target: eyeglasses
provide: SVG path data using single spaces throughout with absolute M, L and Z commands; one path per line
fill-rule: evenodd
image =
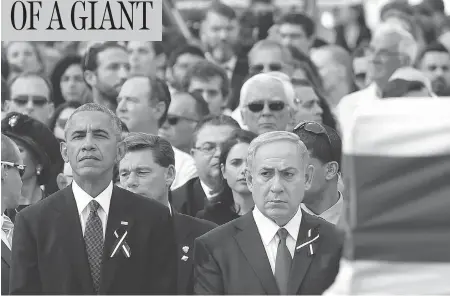
M 266 67 L 265 65 L 260 64 L 256 64 L 251 67 L 250 72 L 255 74 L 258 73 L 262 72 Z M 281 64 L 269 64 L 267 66 L 270 71 L 281 71 L 283 67 Z
M 180 120 L 181 119 L 182 119 L 193 122 L 198 122 L 198 120 L 193 119 L 181 116 L 168 115 L 167 120 L 168 124 L 172 126 L 177 125 Z
M 294 133 L 298 133 L 300 130 L 304 129 L 304 130 L 312 133 L 318 135 L 322 135 L 323 133 L 326 137 L 331 148 L 330 150 L 331 156 L 333 160 L 336 159 L 333 152 L 333 147 L 332 142 L 324 126 L 316 122 L 309 121 L 305 121 L 298 124 L 293 130 Z
M 261 112 L 264 108 L 265 103 L 261 101 L 259 102 L 253 102 L 247 105 L 247 106 L 250 111 L 254 113 Z M 272 102 L 268 102 L 268 106 L 271 111 L 280 111 L 284 109 L 285 107 L 285 103 L 282 101 L 270 101 Z
M 16 168 L 18 171 L 21 178 L 24 175 L 25 171 L 26 165 L 23 165 L 10 162 L 2 161 L 1 160 L 1 164 L 11 168 Z
M 212 142 L 207 142 L 198 147 L 194 147 L 194 149 L 201 151 L 206 154 L 214 154 L 216 151 L 220 146 L 220 144 Z
M 12 98 L 12 101 L 17 105 L 22 107 L 27 105 L 30 100 L 32 101 L 33 105 L 38 107 L 42 107 L 48 103 L 49 102 L 47 98 L 42 96 L 32 96 L 22 95 L 20 96 L 19 96 Z

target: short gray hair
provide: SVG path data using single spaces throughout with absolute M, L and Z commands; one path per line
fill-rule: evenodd
M 284 62 L 289 63 L 291 63 L 293 60 L 292 54 L 288 47 L 287 47 L 280 42 L 276 40 L 269 39 L 265 39 L 259 41 L 253 45 L 248 54 L 248 59 L 251 59 L 251 57 L 254 53 L 255 52 L 262 49 L 275 48 L 279 49 L 282 53 L 283 58 Z
M 374 31 L 373 37 L 377 36 L 381 36 L 394 35 L 398 36 L 398 51 L 403 54 L 409 57 L 410 60 L 409 65 L 413 65 L 414 64 L 418 54 L 418 45 L 415 39 L 412 34 L 405 29 L 399 25 L 387 23 L 383 23 Z
M 240 96 L 240 108 L 244 107 L 247 103 L 250 90 L 257 85 L 271 83 L 276 83 L 281 85 L 287 101 L 286 103 L 292 108 L 295 109 L 296 107 L 294 102 L 295 98 L 295 91 L 290 79 L 289 76 L 281 72 L 275 71 L 273 72 L 261 73 L 254 76 L 247 80 L 243 85 L 241 89 Z
M 78 113 L 88 111 L 94 111 L 101 112 L 109 116 L 112 126 L 115 135 L 118 140 L 121 140 L 122 128 L 122 124 L 120 120 L 116 115 L 116 114 L 106 107 L 105 106 L 94 103 L 87 103 L 77 108 L 74 112 L 69 118 L 65 127 L 64 132 L 65 137 L 68 130 L 73 116 Z
M 304 170 L 308 164 L 309 158 L 309 154 L 307 148 L 297 135 L 293 133 L 285 131 L 273 131 L 271 132 L 263 133 L 252 141 L 249 146 L 248 150 L 247 161 L 247 171 L 251 171 L 253 166 L 253 160 L 255 156 L 257 149 L 263 145 L 268 143 L 280 141 L 289 141 L 295 144 L 297 144 L 301 154 L 301 160 L 304 165 Z

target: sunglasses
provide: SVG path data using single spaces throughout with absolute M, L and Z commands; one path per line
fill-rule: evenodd
M 265 65 L 258 64 L 251 66 L 251 73 L 258 73 L 262 72 L 265 68 Z M 268 67 L 270 71 L 281 71 L 283 67 L 282 66 L 281 64 L 269 64 Z
M 168 117 L 167 115 L 167 120 L 168 124 L 172 126 L 177 125 L 180 120 L 181 119 L 182 119 L 193 122 L 198 122 L 198 120 L 193 119 L 181 116 L 179 116 L 169 115 Z
M 265 103 L 263 102 L 253 102 L 247 105 L 247 106 L 250 111 L 254 113 L 260 112 L 264 109 Z M 271 111 L 280 111 L 284 109 L 285 107 L 285 103 L 282 101 L 270 101 L 272 102 L 268 102 L 268 106 Z
M 10 162 L 2 161 L 1 160 L 1 164 L 6 166 L 10 168 L 16 168 L 18 171 L 21 178 L 24 175 L 25 171 L 26 165 L 22 165 Z
M 30 100 L 31 100 L 34 106 L 41 107 L 45 106 L 48 102 L 49 102 L 47 98 L 42 96 L 31 96 L 21 95 L 23 96 L 18 96 L 14 98 L 12 98 L 12 101 L 17 105 L 23 107 L 27 105 Z
M 311 122 L 305 121 L 307 122 L 302 122 L 297 125 L 293 130 L 294 133 L 298 133 L 300 130 L 304 129 L 304 130 L 312 133 L 318 135 L 322 135 L 323 133 L 326 137 L 331 148 L 333 148 L 332 142 L 324 126 L 316 122 Z M 330 149 L 332 159 L 336 159 L 333 152 L 333 149 Z

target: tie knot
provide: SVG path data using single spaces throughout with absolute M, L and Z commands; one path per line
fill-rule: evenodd
M 281 240 L 286 240 L 286 239 L 288 235 L 288 231 L 284 228 L 280 228 L 277 233 Z
M 93 212 L 97 212 L 97 211 L 100 206 L 100 205 L 96 200 L 92 200 L 89 204 L 90 208 L 90 211 Z

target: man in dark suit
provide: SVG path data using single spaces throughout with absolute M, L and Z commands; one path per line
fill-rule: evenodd
M 214 190 L 220 182 L 219 176 L 220 172 L 219 161 L 220 149 L 217 149 L 222 143 L 226 141 L 234 130 L 240 128 L 238 123 L 230 117 L 225 115 L 209 116 L 204 119 L 197 125 L 193 135 L 193 147 L 190 152 L 194 159 L 199 177 L 192 179 L 172 192 L 171 203 L 176 210 L 182 213 L 193 217 L 208 204 L 214 202 L 215 193 Z
M 2 134 L 1 137 L 1 212 L 2 210 L 1 222 L 1 295 L 9 295 L 9 284 L 11 261 L 11 256 L 12 238 L 14 226 L 9 217 L 3 214 L 6 208 L 15 208 L 18 204 L 21 193 L 22 181 L 21 176 L 23 175 L 25 167 L 21 158 L 19 149 L 13 141 L 8 137 Z
M 66 141 L 61 144 L 61 153 L 65 162 L 70 162 L 73 172 L 73 180 L 71 185 L 36 204 L 25 209 L 17 215 L 13 245 L 10 290 L 11 294 L 173 294 L 175 279 L 173 275 L 175 264 L 172 254 L 175 246 L 168 209 L 156 202 L 142 197 L 112 185 L 114 164 L 122 158 L 125 153 L 125 146 L 121 139 L 121 125 L 119 119 L 106 107 L 96 104 L 85 104 L 76 110 L 68 120 L 65 131 Z
M 199 294 L 279 294 L 283 295 L 302 294 L 320 294 L 332 284 L 337 274 L 342 244 L 342 239 L 335 226 L 320 218 L 315 217 L 304 212 L 299 208 L 306 189 L 310 187 L 314 170 L 308 163 L 308 153 L 305 146 L 296 135 L 287 131 L 263 133 L 250 144 L 247 161 L 247 183 L 255 201 L 255 207 L 253 211 L 196 239 L 194 249 L 194 293 Z
M 174 228 L 176 244 L 176 252 L 173 253 L 173 257 L 176 258 L 178 266 L 177 277 L 177 294 L 185 295 L 193 293 L 193 273 L 192 254 L 194 239 L 213 229 L 217 225 L 213 223 L 184 215 L 177 212 L 172 208 L 169 202 L 169 189 L 175 177 L 174 156 L 174 152 L 169 142 L 158 136 L 142 133 L 129 133 L 124 140 L 127 152 L 125 156 L 121 161 L 119 165 L 120 184 L 123 188 L 151 199 L 159 202 L 170 209 Z

